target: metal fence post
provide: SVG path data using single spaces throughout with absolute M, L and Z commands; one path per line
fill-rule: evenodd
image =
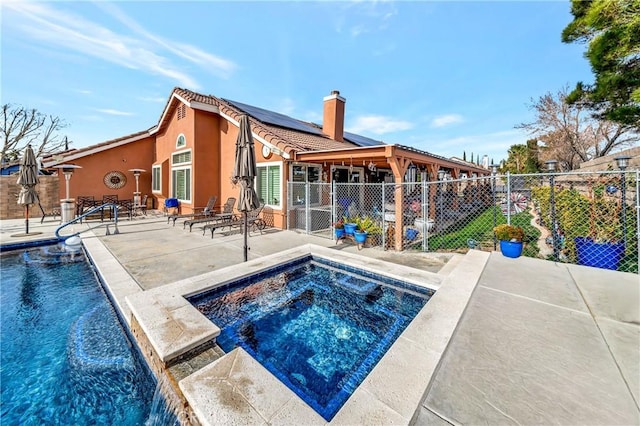
M 507 213 L 506 211 L 507 217 L 507 224 L 511 225 L 511 211 L 512 207 L 511 188 L 511 175 L 509 171 L 507 171 L 506 174 L 507 184 L 506 182 L 507 188 Z
M 494 251 L 498 250 L 497 249 L 497 237 L 495 232 L 495 228 L 497 225 L 496 199 L 496 188 L 497 168 L 495 165 L 491 165 L 492 169 L 492 186 L 493 220 L 493 241 Z
M 310 187 L 311 183 L 307 182 L 305 184 L 305 218 L 306 226 L 305 224 L 306 233 L 309 234 L 311 233 L 311 223 L 310 200 Z
M 381 183 L 382 187 L 382 210 L 381 208 L 382 216 L 382 244 L 383 250 L 386 250 L 386 231 L 385 227 L 386 223 L 385 218 L 386 213 L 385 210 L 386 210 L 385 205 L 386 201 L 385 192 L 386 184 L 383 182 Z
M 335 181 L 332 180 L 331 185 L 330 195 L 331 203 L 331 230 L 333 237 L 334 241 L 336 238 L 335 228 L 336 214 L 336 190 L 335 185 L 336 185 Z
M 554 260 L 557 261 L 559 260 L 559 242 L 557 225 L 556 221 L 555 200 L 554 175 L 555 170 L 557 162 L 556 160 L 550 160 L 546 162 L 548 171 L 550 172 L 549 178 L 550 190 L 550 196 L 551 230 L 552 237 L 553 251 Z
M 638 273 L 640 276 L 640 170 L 636 170 L 636 251 L 638 255 Z

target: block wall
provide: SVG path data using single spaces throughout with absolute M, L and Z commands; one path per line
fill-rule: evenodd
M 9 176 L 0 176 L 0 219 L 14 219 L 23 218 L 25 209 L 24 206 L 18 205 L 17 201 L 21 186 L 16 183 L 18 175 L 11 175 Z M 50 213 L 54 207 L 60 208 L 59 189 L 59 179 L 57 175 L 39 176 L 39 183 L 35 188 L 38 194 L 43 208 L 45 212 Z M 34 217 L 40 218 L 42 214 L 38 206 L 30 206 L 30 217 Z

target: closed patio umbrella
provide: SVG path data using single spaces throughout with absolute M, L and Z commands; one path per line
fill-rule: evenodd
M 254 180 L 257 173 L 253 138 L 252 137 L 249 119 L 247 115 L 242 115 L 239 122 L 239 132 L 236 144 L 236 151 L 234 171 L 233 177 L 239 182 L 241 188 L 238 201 L 238 210 L 243 212 L 244 220 L 244 261 L 248 260 L 248 244 L 247 240 L 248 226 L 247 213 L 259 207 L 259 200 L 254 188 Z
M 39 183 L 38 174 L 38 168 L 36 159 L 33 151 L 31 145 L 27 145 L 22 159 L 20 164 L 19 175 L 17 182 L 17 184 L 22 186 L 21 190 L 18 197 L 18 204 L 26 206 L 25 215 L 25 233 L 29 234 L 29 205 L 39 203 L 39 198 L 34 186 Z

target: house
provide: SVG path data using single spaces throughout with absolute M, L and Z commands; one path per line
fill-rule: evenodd
M 231 181 L 239 119 L 244 113 L 249 116 L 255 143 L 258 174 L 255 184 L 259 196 L 273 212 L 273 226 L 287 228 L 287 182 L 376 182 L 380 181 L 403 182 L 406 175 L 415 182 L 419 172 L 428 174 L 428 179 L 435 180 L 439 169 L 444 169 L 456 180 L 461 174 L 482 176 L 490 174 L 488 170 L 469 163 L 452 160 L 407 146 L 386 143 L 344 131 L 346 100 L 336 90 L 323 99 L 323 125 L 306 122 L 278 113 L 235 101 L 174 87 L 156 125 L 146 130 L 43 160 L 45 168 L 63 164 L 73 164 L 83 167 L 75 170 L 70 186 L 71 198 L 90 195 L 100 200 L 103 195 L 112 194 L 129 200 L 137 188 L 132 169 L 146 170 L 138 177 L 139 193 L 150 195 L 155 207 L 162 206 L 166 198 L 179 198 L 182 213 L 188 213 L 198 206 L 205 206 L 210 195 L 217 195 L 220 204 L 229 197 L 237 197 L 238 189 Z

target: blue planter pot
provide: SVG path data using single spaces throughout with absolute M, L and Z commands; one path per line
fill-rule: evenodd
M 364 243 L 366 240 L 367 236 L 367 232 L 363 232 L 355 231 L 354 234 L 354 239 L 356 243 Z
M 336 238 L 340 238 L 344 236 L 345 232 L 346 231 L 342 228 L 335 228 L 335 234 Z
M 347 235 L 353 235 L 356 229 L 357 225 L 354 223 L 345 223 L 344 226 L 344 230 Z
M 578 264 L 588 266 L 613 270 L 617 270 L 620 262 L 624 254 L 625 248 L 623 242 L 615 243 L 597 243 L 588 237 L 576 237 L 574 239 L 576 246 L 576 251 Z
M 523 248 L 523 242 L 515 242 L 500 240 L 500 247 L 502 254 L 506 257 L 513 258 L 517 258 L 521 256 Z
M 412 241 L 416 238 L 418 234 L 418 230 L 409 228 L 410 229 L 406 229 L 406 236 L 407 240 Z

